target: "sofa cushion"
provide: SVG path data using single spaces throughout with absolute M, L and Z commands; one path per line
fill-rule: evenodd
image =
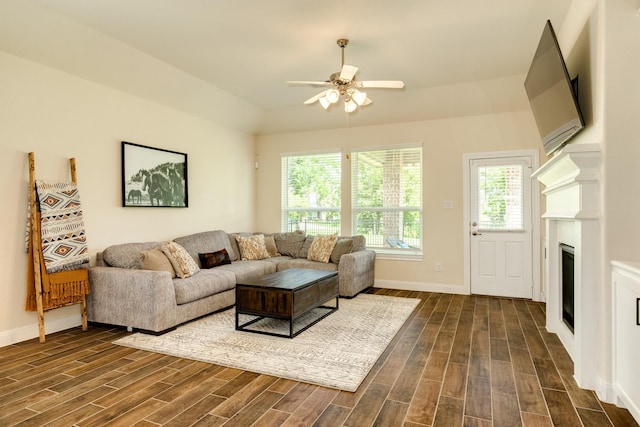
M 165 254 L 171 263 L 176 273 L 176 277 L 185 278 L 194 275 L 200 270 L 199 267 L 193 258 L 182 246 L 175 242 L 166 242 L 161 248 L 163 253 Z
M 267 274 L 270 274 L 276 272 L 276 264 L 267 260 L 249 260 L 245 261 L 238 261 L 231 264 L 218 267 L 214 270 L 223 270 L 235 273 L 236 283 L 241 283 L 246 280 L 251 280 L 259 278 Z
M 366 250 L 366 239 L 364 235 L 356 235 L 348 237 L 346 236 L 343 238 L 349 238 L 353 240 L 353 244 L 351 252 L 355 252 L 359 251 Z
M 172 240 L 185 248 L 188 253 L 192 256 L 195 261 L 199 264 L 199 253 L 208 253 L 218 251 L 224 248 L 229 254 L 231 261 L 239 259 L 234 251 L 230 242 L 228 234 L 221 230 L 210 231 L 202 232 L 180 237 Z
M 333 263 L 326 263 L 314 261 L 311 261 L 307 259 L 297 258 L 292 258 L 287 260 L 284 260 L 277 265 L 277 270 L 280 271 L 292 268 L 314 269 L 319 270 L 334 271 L 338 271 L 338 265 Z
M 102 253 L 102 258 L 106 264 L 113 267 L 133 269 L 139 269 L 142 257 L 141 252 L 159 247 L 163 244 L 159 242 L 145 242 L 143 243 L 129 243 L 113 245 L 106 248 Z
M 331 253 L 330 260 L 332 263 L 339 264 L 340 259 L 342 255 L 350 253 L 352 251 L 353 243 L 353 239 L 338 239 Z
M 259 234 L 248 237 L 239 236 L 235 236 L 240 250 L 240 255 L 242 260 L 259 260 L 271 257 L 270 256 L 266 247 L 263 234 Z
M 336 243 L 338 239 L 337 233 L 329 235 L 319 235 L 315 237 L 309 249 L 307 259 L 314 261 L 322 262 L 326 263 L 329 262 L 331 254 Z
M 202 270 L 197 274 L 183 279 L 177 278 L 173 280 L 175 292 L 176 302 L 179 305 L 199 300 L 206 297 L 229 290 L 234 289 L 236 279 L 234 273 L 217 269 Z
M 279 255 L 281 256 L 276 256 L 272 257 L 262 260 L 263 262 L 267 262 L 272 264 L 276 266 L 276 270 L 277 269 L 277 265 L 282 262 L 289 259 L 292 259 L 292 257 L 287 256 L 283 256 Z
M 219 251 L 212 252 L 206 253 L 200 253 L 199 256 L 200 263 L 202 268 L 207 269 L 222 265 L 229 264 L 231 263 L 231 261 L 227 250 L 223 248 Z
M 176 273 L 170 261 L 162 251 L 160 248 L 154 248 L 147 251 L 142 251 L 141 254 L 140 268 L 146 270 L 161 271 L 165 271 L 169 272 L 172 278 L 176 277 Z
M 293 232 L 278 233 L 274 234 L 274 238 L 277 248 L 278 252 L 282 255 L 296 257 L 298 253 L 302 247 L 305 240 L 305 234 L 302 230 L 297 230 Z

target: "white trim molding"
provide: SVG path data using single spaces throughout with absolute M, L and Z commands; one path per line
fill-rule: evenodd
M 376 279 L 374 283 L 374 288 L 381 288 L 401 290 L 444 293 L 468 295 L 470 293 L 461 285 L 439 284 L 433 283 L 384 280 L 380 280 Z
M 14 344 L 39 337 L 39 331 L 37 323 L 35 321 L 33 325 L 26 326 L 15 329 L 0 332 L 0 347 Z M 46 334 L 49 334 L 81 326 L 81 315 L 77 314 L 60 319 L 48 321 L 46 323 Z

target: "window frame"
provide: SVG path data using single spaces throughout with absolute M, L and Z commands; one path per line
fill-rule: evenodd
M 349 185 L 351 189 L 351 234 L 358 234 L 358 214 L 361 212 L 370 212 L 374 211 L 383 212 L 393 211 L 406 212 L 418 212 L 419 226 L 419 242 L 418 246 L 411 246 L 408 248 L 401 248 L 374 246 L 367 245 L 367 249 L 374 250 L 378 255 L 380 259 L 398 259 L 410 261 L 420 261 L 423 259 L 424 245 L 424 202 L 423 198 L 424 192 L 424 151 L 422 142 L 413 144 L 389 145 L 370 147 L 362 147 L 354 148 L 350 151 L 351 171 L 349 178 Z M 420 161 L 419 170 L 420 188 L 418 192 L 419 198 L 419 206 L 402 206 L 395 208 L 373 207 L 364 207 L 356 206 L 357 202 L 357 167 L 354 165 L 360 153 L 382 151 L 407 150 L 418 149 Z
M 340 150 L 327 150 L 302 152 L 282 153 L 281 157 L 281 230 L 285 232 L 294 230 L 289 230 L 289 212 L 317 212 L 338 213 L 340 218 L 337 223 L 336 231 L 341 235 L 342 221 L 343 216 L 342 211 L 342 193 L 344 174 L 343 175 L 342 154 Z M 285 160 L 300 157 L 305 157 L 324 156 L 336 156 L 339 163 L 338 166 L 340 187 L 340 197 L 338 197 L 339 206 L 325 207 L 289 207 L 289 183 L 288 164 L 285 168 Z M 332 226 L 327 224 L 324 230 L 313 230 L 309 231 L 305 226 L 303 230 L 307 234 L 313 235 L 316 234 L 324 234 L 330 232 L 326 229 Z

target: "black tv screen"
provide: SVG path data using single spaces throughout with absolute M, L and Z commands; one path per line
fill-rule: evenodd
M 524 84 L 546 154 L 549 155 L 561 147 L 584 128 L 585 124 L 577 100 L 577 95 L 570 78 L 554 31 L 550 21 L 547 21 L 534 56 Z

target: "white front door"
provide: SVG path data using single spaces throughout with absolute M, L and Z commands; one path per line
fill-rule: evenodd
M 532 299 L 533 295 L 532 217 L 531 177 L 533 160 L 531 156 L 502 157 L 470 157 L 468 167 L 469 187 L 469 237 L 470 289 L 472 294 L 489 295 Z

